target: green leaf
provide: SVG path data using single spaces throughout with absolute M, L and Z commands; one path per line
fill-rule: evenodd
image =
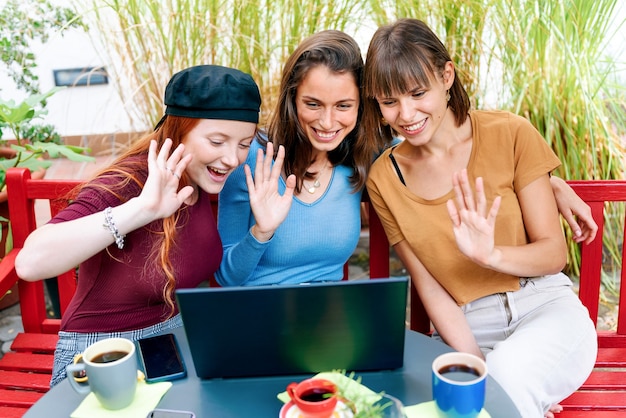
M 15 158 L 7 159 L 0 159 L 0 172 L 4 173 L 8 168 L 14 167 L 17 165 L 18 159 L 16 156 Z
M 48 160 L 39 159 L 35 158 L 31 158 L 31 159 L 26 160 L 19 164 L 20 167 L 24 167 L 29 169 L 32 172 L 37 171 L 41 169 L 45 169 L 49 168 L 52 164 L 52 162 Z
M 82 162 L 88 162 L 95 161 L 95 158 L 86 154 L 91 149 L 77 146 L 60 145 L 55 143 L 47 142 L 36 142 L 33 144 L 26 144 L 24 148 L 34 153 L 48 153 L 50 158 L 56 158 L 63 156 L 73 161 Z
M 36 117 L 40 117 L 48 112 L 45 108 L 44 110 L 45 100 L 63 88 L 64 87 L 55 87 L 45 93 L 32 95 L 21 102 L 17 103 L 13 100 L 3 101 L 5 100 L 0 100 L 0 122 L 4 122 L 11 125 L 19 125 Z

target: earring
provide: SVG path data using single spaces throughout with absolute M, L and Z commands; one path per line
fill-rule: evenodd
M 447 90 L 446 95 L 446 101 L 449 102 L 451 98 L 451 96 L 449 90 Z
M 382 117 L 381 120 L 382 125 L 387 126 L 388 126 L 388 123 L 384 117 Z

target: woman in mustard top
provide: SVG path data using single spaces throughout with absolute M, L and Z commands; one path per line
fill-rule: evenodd
M 456 73 L 455 66 L 441 41 L 422 21 L 403 18 L 395 23 L 378 29 L 369 46 L 364 72 L 365 132 L 376 142 L 398 135 L 405 139 L 400 144 L 385 151 L 373 164 L 367 183 L 369 195 L 383 223 L 389 239 L 409 272 L 440 338 L 457 350 L 473 353 L 486 359 L 490 373 L 509 394 L 524 417 L 551 417 L 561 407 L 557 404 L 577 389 L 591 373 L 597 353 L 596 331 L 587 311 L 571 288 L 572 282 L 561 271 L 566 261 L 566 245 L 549 174 L 561 164 L 540 134 L 526 119 L 508 112 L 470 110 L 469 98 Z

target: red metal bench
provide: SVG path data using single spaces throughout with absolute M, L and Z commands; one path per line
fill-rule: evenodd
M 44 282 L 28 282 L 18 279 L 14 266 L 15 258 L 29 233 L 36 227 L 35 199 L 40 199 L 49 205 L 51 214 L 55 214 L 68 204 L 66 197 L 79 182 L 66 180 L 30 180 L 30 172 L 26 169 L 10 169 L 7 173 L 8 202 L 14 247 L 0 262 L 0 295 L 4 295 L 17 281 L 24 332 L 17 335 L 11 347 L 12 351 L 4 355 L 0 361 L 0 417 L 19 417 L 49 389 L 53 360 L 53 355 L 61 320 L 48 318 L 44 296 Z M 75 271 L 72 270 L 58 277 L 58 282 L 61 314 L 64 312 L 75 290 Z
M 564 411 L 557 418 L 626 418 L 626 272 L 624 268 L 624 255 L 622 251 L 622 264 L 620 273 L 621 283 L 618 305 L 618 321 L 615 331 L 598 331 L 598 340 L 599 350 L 595 368 L 592 374 L 579 390 L 563 402 Z M 597 238 L 589 245 L 582 245 L 581 250 L 579 297 L 587 308 L 593 321 L 597 324 L 598 317 L 603 259 L 603 233 L 605 225 L 605 202 L 626 202 L 626 181 L 616 180 L 595 180 L 593 181 L 572 181 L 568 182 L 580 197 L 590 205 L 593 216 L 599 227 Z M 621 237 L 622 250 L 625 237 Z

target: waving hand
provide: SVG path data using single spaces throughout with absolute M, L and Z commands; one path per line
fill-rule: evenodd
M 183 156 L 184 149 L 184 145 L 180 145 L 170 154 L 172 143 L 171 139 L 167 138 L 157 154 L 157 143 L 153 140 L 150 145 L 148 157 L 148 177 L 139 198 L 144 202 L 145 210 L 152 214 L 155 219 L 166 218 L 176 211 L 182 204 L 185 200 L 189 198 L 193 191 L 193 187 L 187 186 L 178 190 L 181 175 L 192 158 L 192 155 Z
M 281 175 L 285 152 L 283 146 L 279 146 L 276 161 L 272 165 L 273 143 L 269 142 L 264 156 L 262 150 L 258 150 L 254 179 L 249 166 L 244 167 L 249 194 L 251 208 L 256 222 L 252 229 L 253 235 L 260 241 L 265 241 L 270 239 L 278 227 L 285 219 L 291 207 L 296 181 L 295 175 L 290 175 L 286 181 L 286 188 L 284 194 L 280 195 L 278 188 L 279 179 Z
M 453 183 L 456 199 L 447 201 L 447 209 L 453 224 L 453 229 L 457 244 L 461 252 L 475 262 L 484 266 L 489 266 L 494 249 L 495 222 L 501 200 L 499 196 L 495 198 L 491 207 L 487 213 L 487 205 L 482 178 L 476 178 L 475 193 L 469 182 L 466 169 L 453 175 Z

